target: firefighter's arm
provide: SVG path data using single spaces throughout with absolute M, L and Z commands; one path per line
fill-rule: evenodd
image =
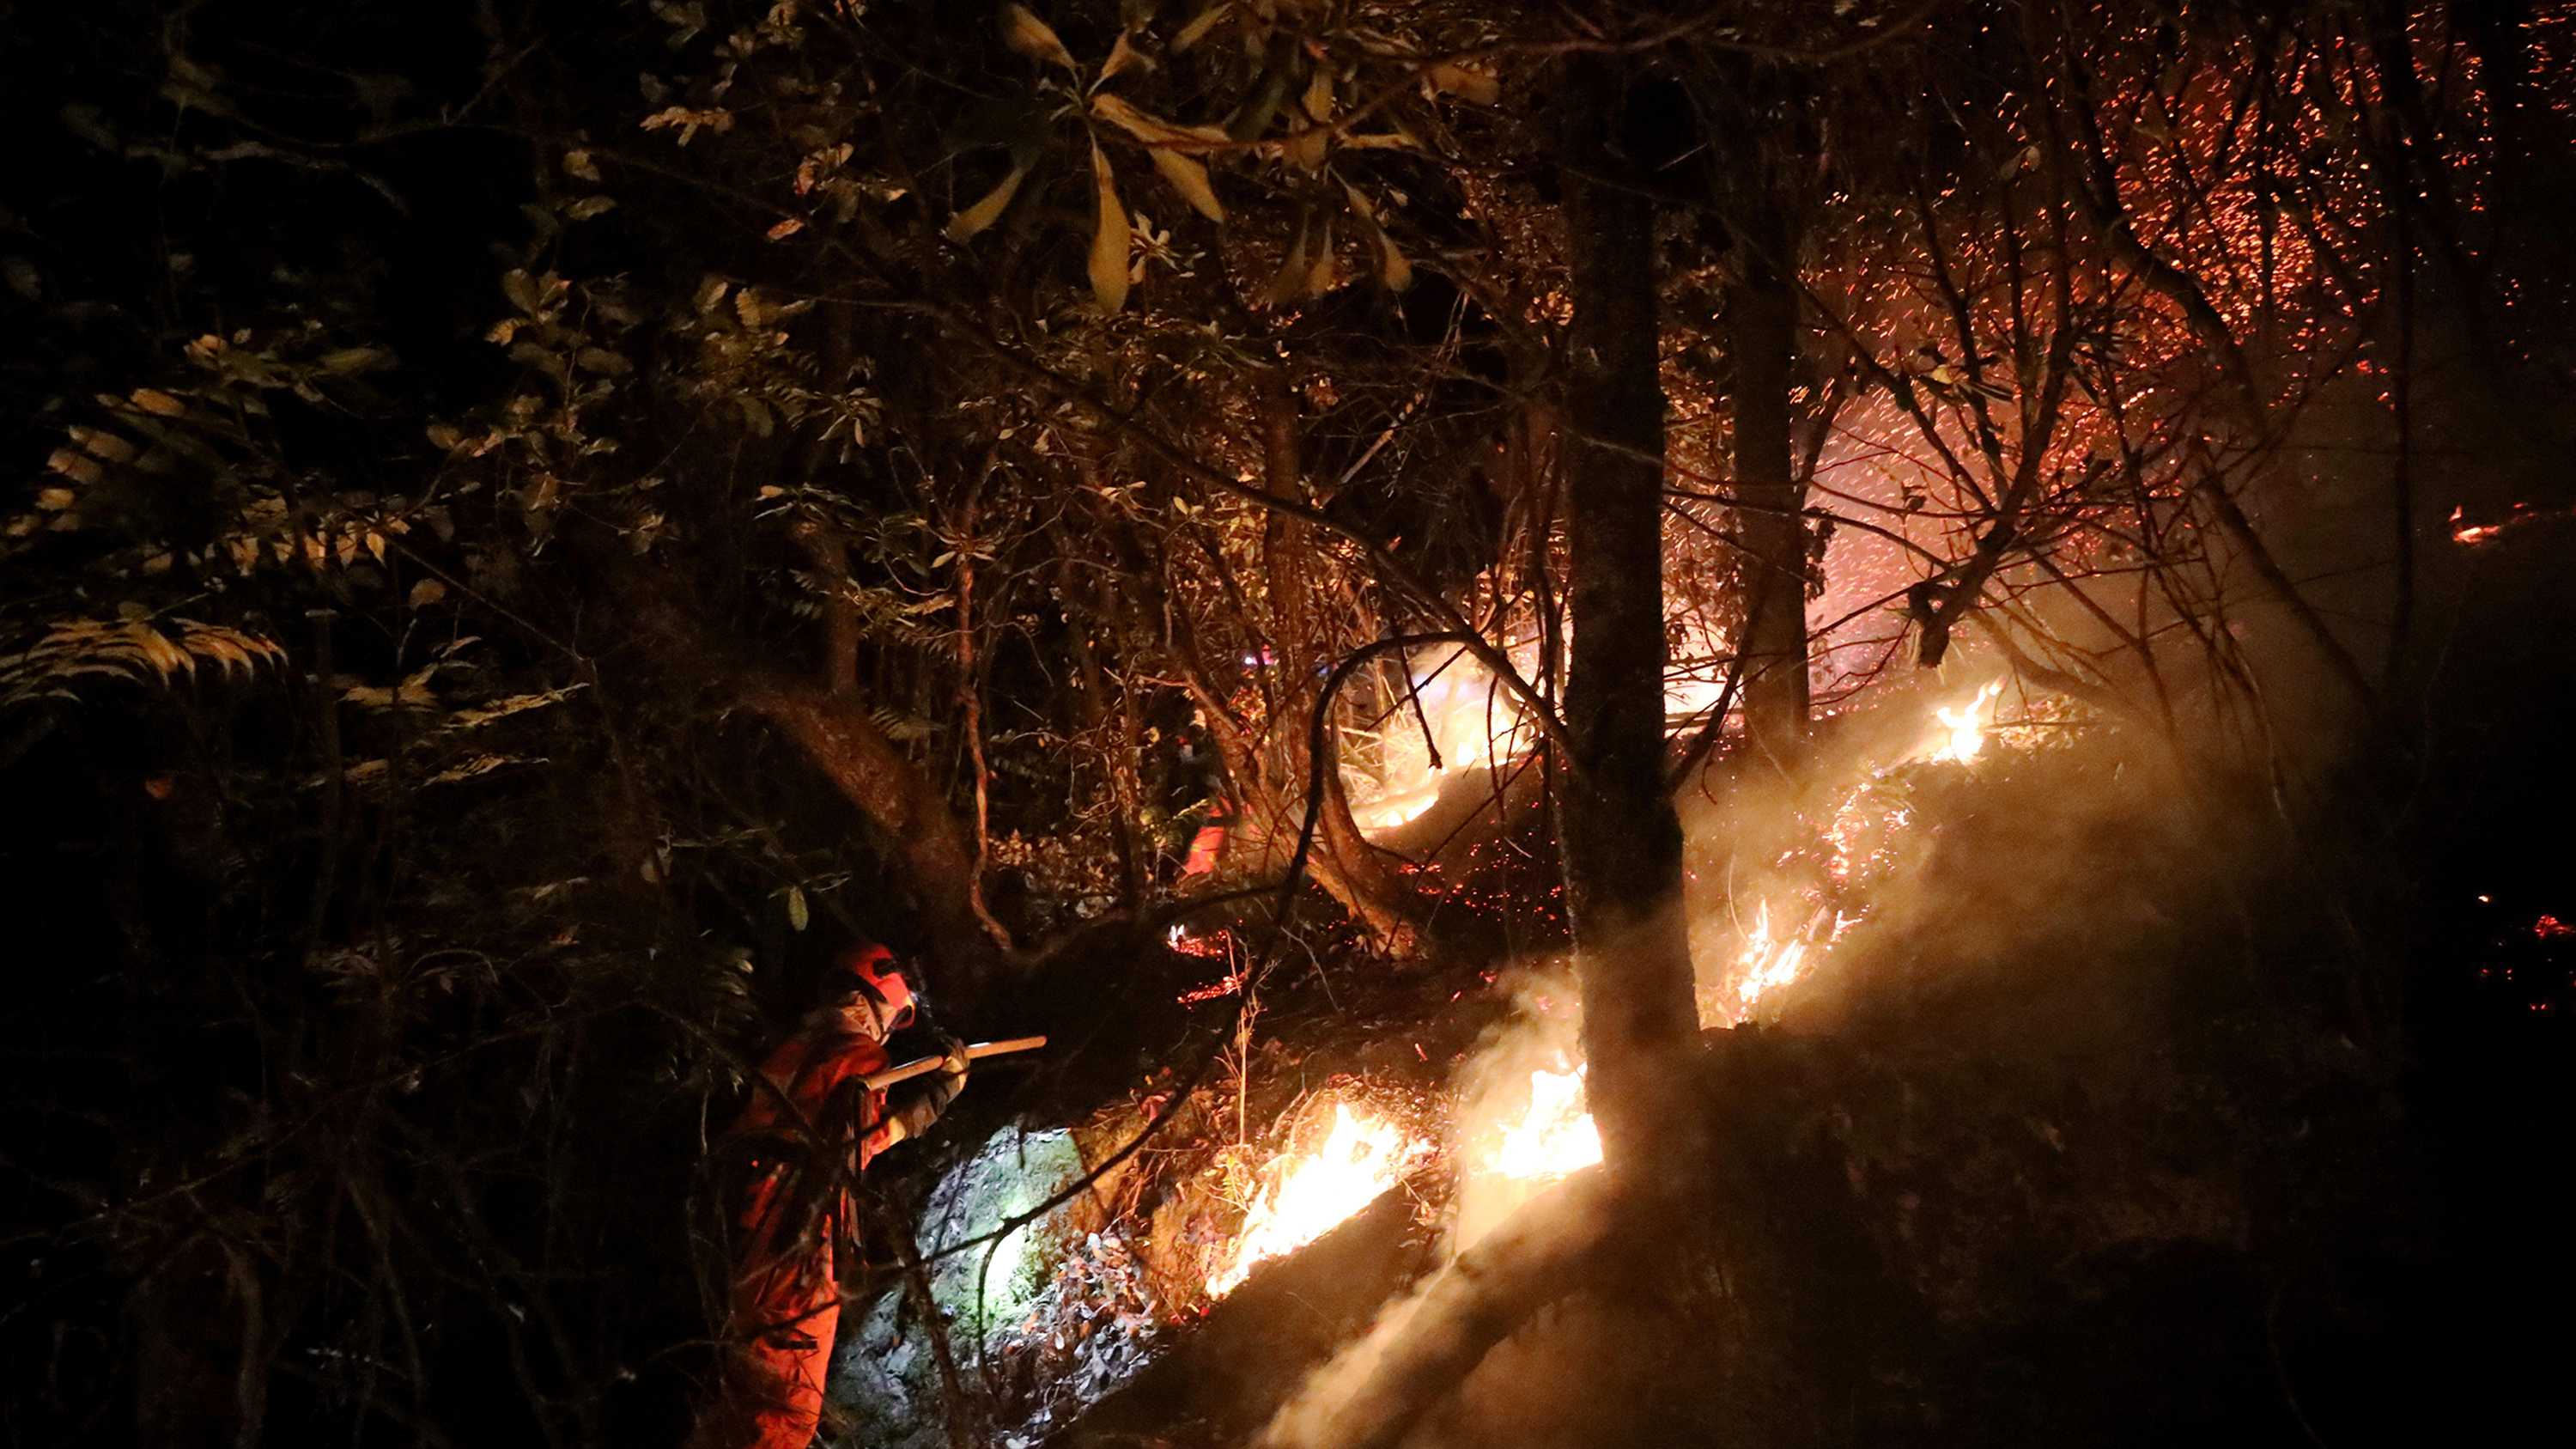
M 922 1136 L 964 1088 L 970 1064 L 965 1044 L 952 1038 L 943 1038 L 945 1055 L 938 1070 L 890 1090 L 880 1108 L 878 1123 L 867 1135 L 865 1156 L 871 1158 L 897 1143 Z

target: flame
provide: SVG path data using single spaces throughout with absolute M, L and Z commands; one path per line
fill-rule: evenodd
M 1429 812 L 1451 781 L 1470 775 L 1486 774 L 1526 753 L 1536 734 L 1515 697 L 1476 661 L 1454 650 L 1417 659 L 1406 694 L 1369 735 L 1377 740 L 1378 759 L 1373 776 L 1349 775 L 1354 820 L 1363 831 L 1392 830 Z M 1536 664 L 1531 646 L 1512 651 L 1524 674 Z
M 1772 938 L 1767 901 L 1759 908 L 1754 928 L 1747 936 L 1744 950 L 1740 959 L 1745 972 L 1740 988 L 1740 1001 L 1748 1007 L 1769 990 L 1795 980 L 1803 967 L 1807 943 L 1795 934 L 1776 942 Z
M 1528 1072 L 1526 1095 L 1520 1095 L 1518 1075 L 1499 1073 L 1464 1111 L 1482 1124 L 1468 1129 L 1461 1139 L 1453 1248 L 1466 1250 L 1558 1179 L 1601 1161 L 1600 1137 L 1583 1101 L 1584 1067 L 1578 1064 L 1562 1072 L 1539 1067 Z M 1548 1060 L 1564 1059 L 1550 1052 Z
M 1399 1181 L 1424 1148 L 1396 1125 L 1337 1103 L 1332 1131 L 1318 1150 L 1293 1166 L 1252 1207 L 1231 1264 L 1208 1281 L 1210 1296 L 1221 1296 L 1239 1285 L 1259 1262 L 1287 1253 L 1312 1241 L 1355 1214 Z
M 1545 1180 L 1563 1176 L 1602 1160 L 1601 1144 L 1595 1125 L 1583 1102 L 1583 1068 L 1561 1073 L 1539 1070 L 1531 1072 L 1529 1105 L 1519 1119 L 1501 1124 L 1501 1143 L 1486 1165 L 1493 1173 L 1519 1181 Z
M 1972 762 L 1981 752 L 1984 742 L 1984 715 L 1987 708 L 2000 692 L 2003 680 L 1997 679 L 1987 683 L 1969 704 L 1960 708 L 1937 707 L 1934 711 L 1942 736 L 1925 758 L 1932 761 Z
M 1365 805 L 1353 807 L 1354 822 L 1363 831 L 1388 830 L 1408 823 L 1426 812 L 1436 803 L 1450 770 L 1429 771 L 1430 782 L 1393 794 L 1383 796 Z

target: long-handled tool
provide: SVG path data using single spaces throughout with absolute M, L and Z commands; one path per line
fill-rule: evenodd
M 870 1090 L 880 1090 L 941 1069 L 947 1060 L 944 1056 L 927 1056 L 867 1075 L 864 1079 Z M 971 1060 L 1034 1050 L 1046 1046 L 1047 1038 L 1042 1035 L 967 1045 L 965 1055 Z

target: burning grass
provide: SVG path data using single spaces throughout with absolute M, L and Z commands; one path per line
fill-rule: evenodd
M 1314 1241 L 1402 1182 L 1433 1150 L 1429 1141 L 1413 1136 L 1402 1126 L 1343 1100 L 1332 1102 L 1331 1125 L 1321 1144 L 1280 1155 L 1260 1174 L 1269 1181 L 1247 1210 L 1229 1263 L 1208 1280 L 1208 1295 L 1221 1297 L 1243 1281 L 1258 1264 Z

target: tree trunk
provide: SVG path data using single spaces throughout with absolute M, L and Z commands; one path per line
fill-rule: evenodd
M 1775 204 L 1760 199 L 1736 210 L 1736 275 L 1727 290 L 1725 328 L 1732 383 L 1732 467 L 1739 533 L 1745 552 L 1737 574 L 1745 593 L 1746 622 L 1742 641 L 1745 717 L 1750 741 L 1763 758 L 1784 769 L 1793 764 L 1803 748 L 1809 717 L 1808 641 L 1805 616 L 1808 533 L 1803 521 L 1804 491 L 1792 462 L 1789 390 L 1797 320 L 1797 297 L 1781 268 L 1789 264 L 1787 229 Z M 1738 155 L 1737 170 L 1749 170 L 1754 158 Z
M 1323 666 L 1346 646 L 1349 638 L 1315 606 L 1321 587 L 1316 530 L 1303 521 L 1273 511 L 1264 522 L 1261 583 L 1268 645 L 1266 727 L 1257 737 L 1227 729 L 1212 697 L 1201 702 L 1215 724 L 1240 806 L 1232 834 L 1236 860 L 1259 879 L 1284 872 L 1304 827 L 1310 771 L 1320 767 L 1310 751 L 1311 716 L 1319 701 Z M 1360 833 L 1337 775 L 1328 776 L 1309 875 L 1395 956 L 1416 951 L 1419 904 L 1392 856 L 1376 849 Z M 1304 502 L 1299 395 L 1284 371 L 1274 370 L 1257 380 L 1266 488 L 1272 495 Z
M 1584 1014 L 1588 1091 L 1610 1177 L 1623 1189 L 1644 1188 L 1692 1153 L 1698 1127 L 1684 1084 L 1698 1023 L 1681 889 L 1683 836 L 1664 783 L 1664 676 L 1667 658 L 1661 573 L 1664 401 L 1660 385 L 1652 207 L 1615 142 L 1622 107 L 1616 72 L 1603 60 L 1582 56 L 1567 63 L 1564 149 L 1573 306 L 1568 336 L 1565 452 L 1572 636 L 1565 719 L 1572 753 L 1563 794 L 1562 848 Z
M 1438 1275 L 1274 1419 L 1260 1442 L 1268 1449 L 1387 1449 L 1532 1313 L 1571 1289 L 1586 1269 L 1609 1269 L 1611 1282 L 1634 1281 L 1618 1267 L 1640 1259 L 1646 1223 L 1665 1231 L 1657 1269 L 1669 1273 L 1673 1233 L 1686 1234 L 1712 1151 L 1696 1087 L 1702 1062 L 1682 894 L 1682 832 L 1665 783 L 1664 676 L 1667 661 L 1661 571 L 1664 405 L 1660 382 L 1652 207 L 1618 141 L 1623 109 L 1618 73 L 1604 57 L 1575 56 L 1562 70 L 1562 141 L 1572 300 L 1561 464 L 1566 493 L 1572 635 L 1564 717 L 1570 753 L 1561 783 L 1560 839 L 1581 994 L 1589 1105 L 1604 1148 L 1601 1175 L 1579 1174 L 1534 1202 Z
M 984 997 L 994 986 L 1000 953 L 982 929 L 973 906 L 972 881 L 976 861 L 966 833 L 935 787 L 874 724 L 856 696 L 794 690 L 760 691 L 748 693 L 742 703 L 780 728 L 848 799 L 886 833 L 920 902 L 927 945 L 941 964 L 940 985 L 961 1006 Z

